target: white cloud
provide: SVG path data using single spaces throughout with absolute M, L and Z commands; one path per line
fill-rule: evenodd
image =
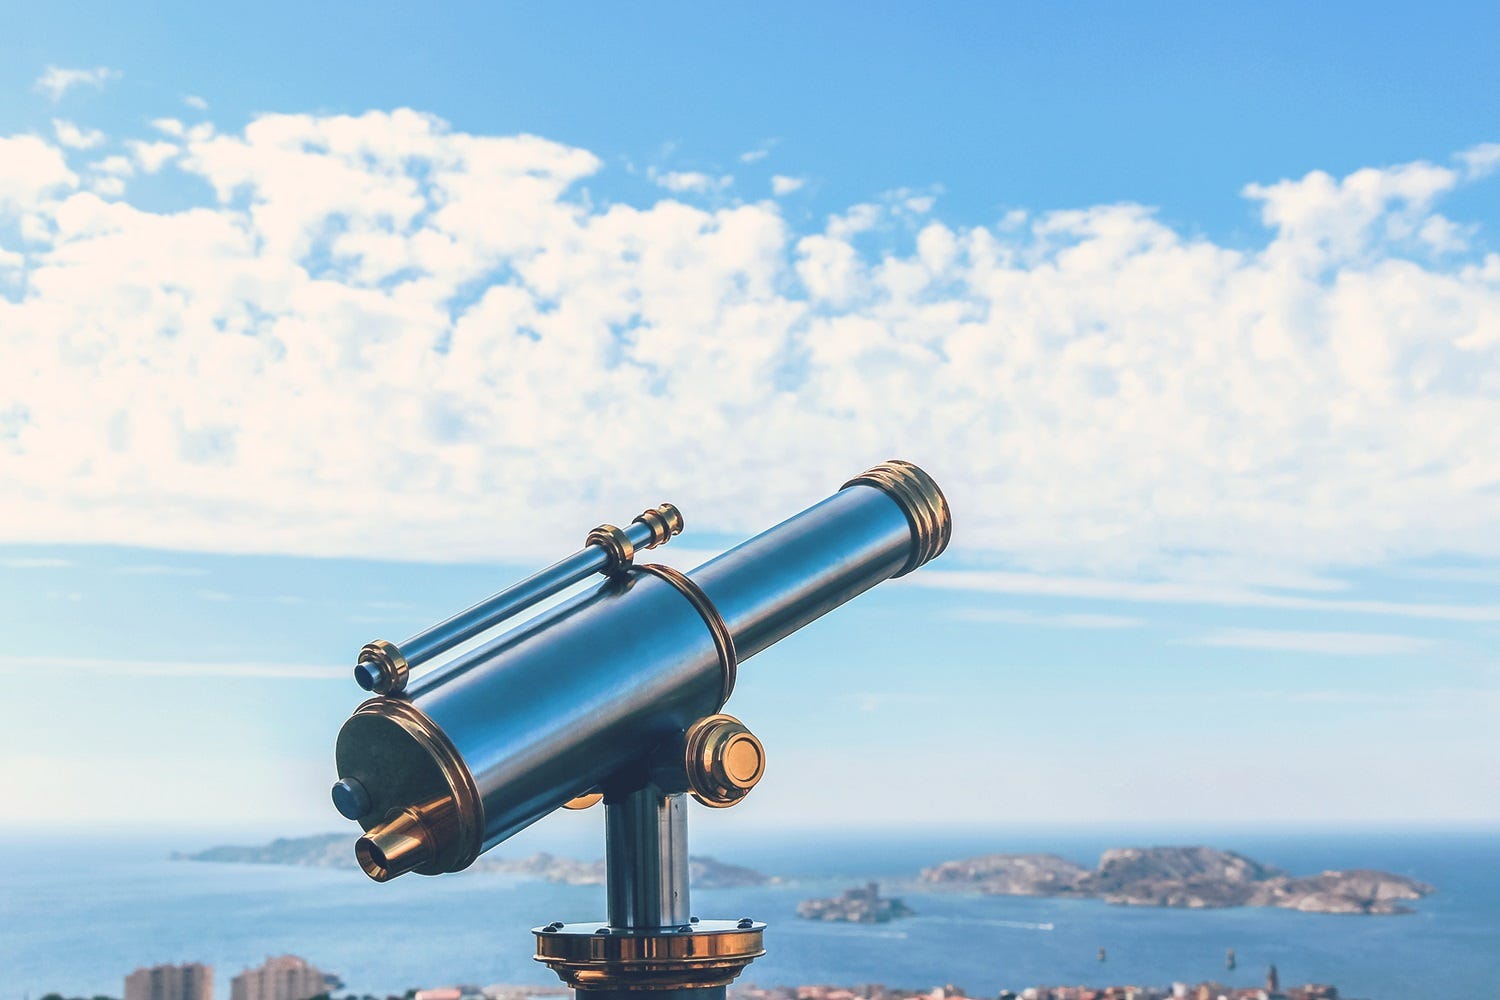
M 134 160 L 146 174 L 156 173 L 168 162 L 181 152 L 181 148 L 174 143 L 163 141 L 148 142 L 140 141 L 131 141 L 126 144 Z
M 921 215 L 931 195 L 906 192 L 838 214 L 819 232 L 795 232 L 773 201 L 700 208 L 669 197 L 648 205 L 598 204 L 574 191 L 603 166 L 593 153 L 529 136 L 473 136 L 408 110 L 357 116 L 266 115 L 238 134 L 188 128 L 175 166 L 215 193 L 200 204 L 166 212 L 81 192 L 61 150 L 29 135 L 6 139 L 32 166 L 0 154 L 0 189 L 31 234 L 25 289 L 0 302 L 9 363 L 35 373 L 15 390 L 16 418 L 0 416 L 2 539 L 429 558 L 545 557 L 589 525 L 671 498 L 694 529 L 743 534 L 815 500 L 863 466 L 896 455 L 927 465 L 954 503 L 954 562 L 1004 560 L 1028 580 L 1204 579 L 1144 600 L 1243 600 L 1248 588 L 1222 584 L 1445 553 L 1500 558 L 1500 458 L 1489 443 L 1500 414 L 1500 255 L 1436 255 L 1435 203 L 1469 173 L 1426 163 L 1253 186 L 1269 230 L 1261 248 L 1229 247 L 1178 232 L 1135 204 L 1013 214 L 1002 226 L 950 227 Z M 1495 618 L 1496 610 L 1396 605 L 1393 612 Z M 998 576 L 934 572 L 931 584 L 992 587 Z M 1248 594 L 1298 607 L 1330 598 Z M 503 527 L 524 510 L 524 532 Z
M 1212 632 L 1191 641 L 1199 645 L 1260 650 L 1271 650 L 1332 655 L 1391 655 L 1418 652 L 1432 648 L 1434 642 L 1424 638 L 1395 634 L 1317 631 L 1291 631 L 1244 628 L 1231 628 Z
M 676 193 L 711 193 L 725 190 L 733 184 L 733 177 L 729 175 L 714 176 L 703 172 L 659 172 L 653 169 L 650 173 L 652 180 L 660 187 Z
M 774 175 L 771 180 L 772 193 L 778 197 L 793 193 L 805 186 L 806 180 L 802 178 L 780 175 Z
M 206 111 L 209 106 L 207 101 L 202 97 L 195 95 L 188 95 L 183 98 L 183 103 L 189 107 L 199 111 Z
M 9 137 L 0 136 L 0 221 L 10 214 L 22 214 L 39 207 L 64 189 L 77 187 L 77 177 L 69 168 L 61 150 L 34 136 L 20 135 Z
M 65 120 L 53 119 L 54 132 L 60 144 L 71 149 L 85 150 L 97 147 L 107 139 L 102 131 L 84 128 Z
M 34 89 L 50 98 L 54 103 L 60 101 L 68 91 L 81 87 L 86 87 L 101 90 L 112 80 L 119 78 L 121 72 L 101 66 L 89 69 L 74 69 L 49 66 L 34 83 Z

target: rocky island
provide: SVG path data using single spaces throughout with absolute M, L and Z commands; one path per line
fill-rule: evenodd
M 915 915 L 913 911 L 899 899 L 880 896 L 877 882 L 870 882 L 866 886 L 849 889 L 838 897 L 807 900 L 798 905 L 797 913 L 802 919 L 849 922 L 871 924 L 888 922 L 893 919 Z
M 357 867 L 349 834 L 329 834 L 295 838 L 279 838 L 263 845 L 247 846 L 219 846 L 196 852 L 175 852 L 172 860 L 343 868 Z M 603 885 L 605 880 L 604 861 L 585 862 L 541 852 L 525 858 L 514 859 L 483 856 L 469 870 L 517 874 L 556 883 L 580 885 Z M 721 862 L 709 857 L 689 857 L 690 882 L 694 887 L 707 889 L 758 886 L 771 881 L 767 876 L 751 869 Z
M 988 894 L 1096 898 L 1122 905 L 1209 908 L 1245 906 L 1272 906 L 1309 912 L 1351 914 L 1395 914 L 1412 912 L 1403 902 L 1419 899 L 1435 891 L 1432 886 L 1409 877 L 1365 869 L 1326 871 L 1312 876 L 1296 876 L 1233 852 L 1203 847 L 1114 848 L 1103 853 L 1097 868 L 1092 870 L 1054 854 L 997 854 L 949 862 L 921 871 L 921 882 L 936 887 L 969 889 Z

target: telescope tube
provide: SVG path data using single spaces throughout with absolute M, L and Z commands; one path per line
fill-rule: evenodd
M 342 786 L 359 790 L 357 854 L 366 873 L 380 882 L 411 870 L 429 874 L 462 870 L 483 852 L 581 794 L 608 784 L 697 721 L 720 710 L 732 692 L 739 663 L 886 579 L 912 571 L 944 551 L 951 533 L 950 509 L 937 485 L 915 465 L 892 460 L 850 481 L 834 495 L 689 572 L 640 565 L 472 650 L 413 686 L 407 697 L 377 697 L 361 704 L 339 734 L 336 756 Z

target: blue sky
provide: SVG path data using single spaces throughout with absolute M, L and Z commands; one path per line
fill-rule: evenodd
M 269 7 L 243 23 L 185 5 L 141 13 L 60 5 L 34 12 L 0 39 L 0 338 L 17 379 L 0 389 L 0 620 L 15 721 L 0 738 L 7 823 L 249 822 L 286 832 L 327 827 L 332 735 L 357 698 L 346 668 L 363 641 L 401 638 L 568 550 L 588 527 L 670 498 L 687 512 L 683 567 L 818 499 L 858 469 L 896 455 L 927 466 L 953 498 L 957 540 L 942 562 L 874 593 L 753 661 L 732 707 L 768 740 L 774 770 L 740 816 L 745 823 L 1271 822 L 1493 822 L 1500 818 L 1495 723 L 1500 705 L 1500 405 L 1500 105 L 1493 8 L 1281 5 L 1243 9 L 995 6 L 881 12 L 851 6 L 615 9 Z

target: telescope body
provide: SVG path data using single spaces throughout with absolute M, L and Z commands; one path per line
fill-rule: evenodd
M 908 572 L 942 552 L 951 529 L 946 503 L 933 481 L 914 466 L 892 461 L 852 481 L 836 494 L 685 574 L 657 566 L 629 566 L 606 582 L 459 656 L 397 694 L 365 701 L 345 724 L 336 746 L 341 785 L 360 790 L 357 819 L 367 832 L 355 849 L 366 872 L 380 881 L 411 870 L 430 875 L 463 869 L 481 853 L 579 796 L 601 790 L 609 802 L 637 786 L 654 752 L 680 741 L 694 723 L 721 710 L 733 690 L 739 663 L 882 581 Z

